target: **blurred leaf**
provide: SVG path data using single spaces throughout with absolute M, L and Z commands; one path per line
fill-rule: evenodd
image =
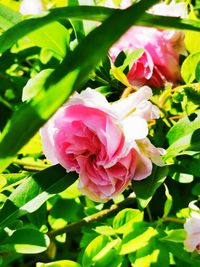
M 3 28 L 1 29 L 6 30 L 16 24 L 20 22 L 21 20 L 21 16 L 19 12 L 17 12 L 10 8 L 4 5 L 0 4 L 0 28 Z
M 185 37 L 184 41 L 186 48 L 190 53 L 194 53 L 199 51 L 200 50 L 199 45 L 200 37 L 200 33 L 195 31 L 185 31 Z M 196 22 L 200 22 L 197 17 L 194 10 L 192 9 L 189 14 L 189 18 L 198 21 Z
M 21 229 L 17 230 L 0 245 L 0 251 L 5 252 L 14 251 L 18 253 L 29 254 L 33 254 L 40 253 L 46 250 L 49 245 L 50 241 L 48 237 L 48 236 L 45 235 L 36 230 L 32 229 Z
M 38 263 L 37 262 L 36 267 L 80 267 L 82 266 L 78 263 L 70 260 L 59 260 L 61 261 L 57 261 L 46 263 Z
M 133 181 L 133 186 L 137 199 L 139 203 L 142 208 L 145 208 L 148 204 L 155 192 L 158 188 L 164 181 L 165 180 L 168 173 L 168 168 L 166 167 L 160 167 L 154 166 L 152 172 L 152 174 L 147 178 L 143 180 L 139 181 Z
M 172 207 L 173 200 L 171 195 L 170 194 L 167 186 L 165 185 L 167 184 L 164 184 L 165 188 L 165 195 L 167 199 L 165 202 L 164 207 L 164 212 L 163 217 L 169 216 L 168 215 Z
M 53 52 L 55 56 L 59 59 L 60 59 L 64 58 L 68 49 L 69 45 L 69 33 L 67 29 L 61 24 L 57 22 L 53 22 L 53 23 L 48 24 L 36 30 L 29 34 L 28 33 L 28 38 L 36 45 L 42 48 L 45 48 Z
M 19 154 L 26 154 L 24 155 L 28 154 L 30 155 L 31 154 L 38 154 L 42 152 L 41 138 L 40 137 L 39 133 L 37 133 L 37 134 L 32 137 L 34 138 L 31 138 L 27 144 L 23 147 L 22 148 L 19 152 Z
M 164 237 L 160 240 L 175 242 L 176 243 L 183 243 L 186 238 L 186 231 L 183 229 L 175 229 L 173 230 L 167 231 L 167 236 Z
M 113 221 L 113 229 L 114 229 L 116 233 L 124 233 L 128 231 L 130 231 L 131 228 L 132 230 L 132 225 L 136 222 L 142 221 L 143 219 L 143 212 L 140 211 L 135 209 L 127 208 L 119 212 L 115 217 Z
M 181 68 L 181 73 L 182 77 L 186 83 L 191 83 L 195 80 L 196 76 L 195 69 L 196 71 L 196 67 L 200 60 L 200 51 L 198 52 L 196 52 L 189 55 L 184 61 Z
M 78 177 L 76 173 L 66 173 L 66 170 L 59 165 L 55 165 L 35 174 L 31 177 L 30 177 L 13 191 L 13 192 L 9 197 L 0 211 L 0 227 L 5 227 L 14 220 L 25 214 L 33 212 L 36 210 L 47 200 L 54 195 L 62 191 L 72 184 Z
M 39 92 L 44 86 L 46 80 L 53 71 L 53 69 L 45 69 L 43 70 L 32 78 L 28 80 L 28 81 L 24 88 L 23 87 L 22 101 L 26 101 L 30 100 L 39 93 Z
M 46 15 L 42 17 L 26 19 L 27 20 L 22 21 L 11 28 L 3 34 L 0 38 L 0 53 L 1 53 L 12 47 L 19 39 L 25 36 L 43 26 L 59 19 L 59 18 L 84 19 L 102 21 L 112 14 L 114 10 L 107 8 L 101 7 L 79 6 L 78 7 L 68 6 L 69 7 L 58 8 L 49 10 Z
M 123 255 L 131 253 L 137 251 L 142 248 L 145 247 L 147 247 L 150 242 L 151 244 L 151 241 L 152 237 L 156 236 L 158 233 L 156 230 L 151 227 L 144 227 L 143 225 L 137 224 L 138 225 L 134 227 L 133 231 L 128 234 L 123 238 L 120 253 L 120 255 Z

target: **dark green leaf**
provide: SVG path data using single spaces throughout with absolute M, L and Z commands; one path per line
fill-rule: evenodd
M 165 156 L 166 159 L 177 156 L 179 153 L 185 150 L 195 151 L 199 149 L 200 149 L 199 131 L 200 127 L 200 112 L 196 112 L 195 117 L 190 120 L 188 117 L 181 119 L 176 125 L 171 128 L 167 135 L 168 140 L 170 145 Z
M 133 190 L 135 191 L 137 199 L 138 200 L 141 207 L 144 208 L 147 206 L 153 195 L 157 189 L 164 181 L 165 180 L 168 173 L 168 168 L 166 167 L 161 168 L 161 167 L 154 166 L 153 169 L 152 174 L 147 178 L 143 180 L 139 181 L 133 181 Z
M 46 250 L 49 245 L 50 242 L 49 237 L 36 230 L 32 229 L 20 229 L 18 230 L 17 230 L 0 245 L 0 251 L 3 252 L 14 252 L 26 254 L 33 254 L 40 253 Z
M 16 24 L 20 22 L 21 21 L 21 17 L 20 13 L 19 13 L 8 7 L 1 4 L 0 5 L 0 28 L 3 28 L 1 29 L 6 30 Z
M 33 212 L 36 210 L 47 200 L 54 195 L 64 190 L 73 183 L 77 179 L 78 175 L 75 173 L 66 173 L 66 170 L 59 165 L 55 165 L 35 174 L 31 177 L 29 177 L 26 181 L 16 188 L 10 196 L 5 203 L 3 207 L 0 211 L 0 227 L 4 227 L 16 219 L 25 214 Z

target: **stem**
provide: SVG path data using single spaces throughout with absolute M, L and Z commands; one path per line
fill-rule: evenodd
M 24 169 L 32 170 L 35 171 L 39 171 L 44 169 L 50 166 L 49 164 L 43 164 L 35 162 L 28 162 L 24 160 L 15 159 L 14 161 L 13 159 L 13 163 L 19 165 L 23 166 Z
M 149 209 L 149 205 L 147 205 L 146 209 L 149 219 L 150 222 L 154 221 L 153 220 L 153 219 L 150 208 Z
M 173 222 L 183 224 L 185 223 L 185 220 L 180 219 L 172 217 L 165 217 L 161 219 L 165 222 Z
M 55 236 L 70 232 L 79 231 L 85 225 L 107 217 L 117 213 L 121 210 L 127 207 L 131 207 L 135 203 L 135 199 L 131 197 L 130 197 L 121 202 L 122 203 L 112 205 L 109 209 L 106 209 L 91 215 L 86 217 L 79 221 L 74 223 L 72 223 L 61 228 L 56 230 L 50 231 L 48 234 L 49 237 L 54 238 Z

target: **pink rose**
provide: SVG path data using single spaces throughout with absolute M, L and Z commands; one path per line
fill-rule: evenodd
M 185 249 L 189 252 L 196 251 L 200 254 L 200 214 L 194 212 L 191 214 L 191 218 L 187 219 L 185 225 L 184 223 L 184 227 L 185 229 L 187 234 L 186 239 L 184 242 Z
M 96 91 L 89 88 L 79 94 L 75 93 L 66 104 L 57 111 L 41 130 L 43 149 L 46 156 L 53 164 L 59 163 L 68 171 L 75 171 L 80 174 L 79 189 L 86 195 L 96 201 L 105 201 L 121 193 L 129 184 L 132 179 L 139 180 L 146 178 L 151 174 L 152 168 L 152 161 L 159 165 L 163 165 L 160 155 L 164 151 L 154 147 L 146 137 L 148 133 L 147 121 L 158 117 L 158 109 L 147 100 L 153 95 L 149 87 L 143 87 L 137 92 L 132 94 L 127 98 L 110 104 L 103 95 Z
M 141 57 L 131 64 L 130 65 L 130 69 L 127 76 L 129 81 L 132 85 L 140 86 L 146 84 L 153 87 L 160 88 L 164 86 L 166 82 L 170 82 L 174 84 L 181 80 L 179 61 L 179 53 L 185 54 L 186 52 L 184 44 L 184 34 L 182 31 L 168 30 L 161 30 L 148 27 L 134 26 L 130 28 L 110 50 L 110 55 L 113 62 L 121 51 L 129 53 L 136 49 L 143 48 L 144 52 Z M 157 7 L 155 6 L 148 12 L 154 13 L 156 10 L 156 14 L 162 14 L 175 15 L 174 13 L 168 14 L 170 9 L 167 5 L 163 3 L 162 5 Z M 180 9 L 177 14 L 179 17 Z M 184 6 L 181 5 L 182 11 Z M 166 11 L 164 7 L 165 7 L 166 5 Z

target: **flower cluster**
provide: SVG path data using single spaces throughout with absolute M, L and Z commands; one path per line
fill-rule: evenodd
M 149 176 L 152 171 L 152 162 L 158 165 L 162 165 L 161 155 L 164 151 L 153 146 L 147 137 L 148 131 L 147 121 L 159 117 L 159 111 L 156 106 L 152 105 L 148 100 L 152 96 L 152 92 L 149 87 L 145 86 L 126 98 L 110 104 L 103 95 L 96 91 L 89 88 L 79 94 L 73 95 L 67 103 L 57 111 L 54 115 L 41 130 L 41 134 L 44 152 L 46 156 L 51 162 L 55 164 L 59 162 L 67 171 L 75 171 L 80 174 L 79 189 L 85 194 L 95 201 L 106 201 L 122 192 L 132 180 L 140 180 Z
M 157 88 L 162 88 L 169 82 L 175 84 L 181 80 L 179 61 L 179 55 L 186 53 L 184 42 L 184 35 L 183 31 L 169 30 L 162 30 L 148 27 L 134 26 L 130 28 L 110 50 L 110 55 L 113 62 L 121 51 L 125 51 L 128 53 L 140 48 L 145 49 L 141 56 L 131 64 L 127 77 L 130 83 L 135 86 L 148 85 Z M 178 4 L 172 1 L 169 5 L 162 3 L 155 6 L 148 12 L 159 15 L 181 16 L 181 17 L 185 16 L 186 10 L 184 2 Z

